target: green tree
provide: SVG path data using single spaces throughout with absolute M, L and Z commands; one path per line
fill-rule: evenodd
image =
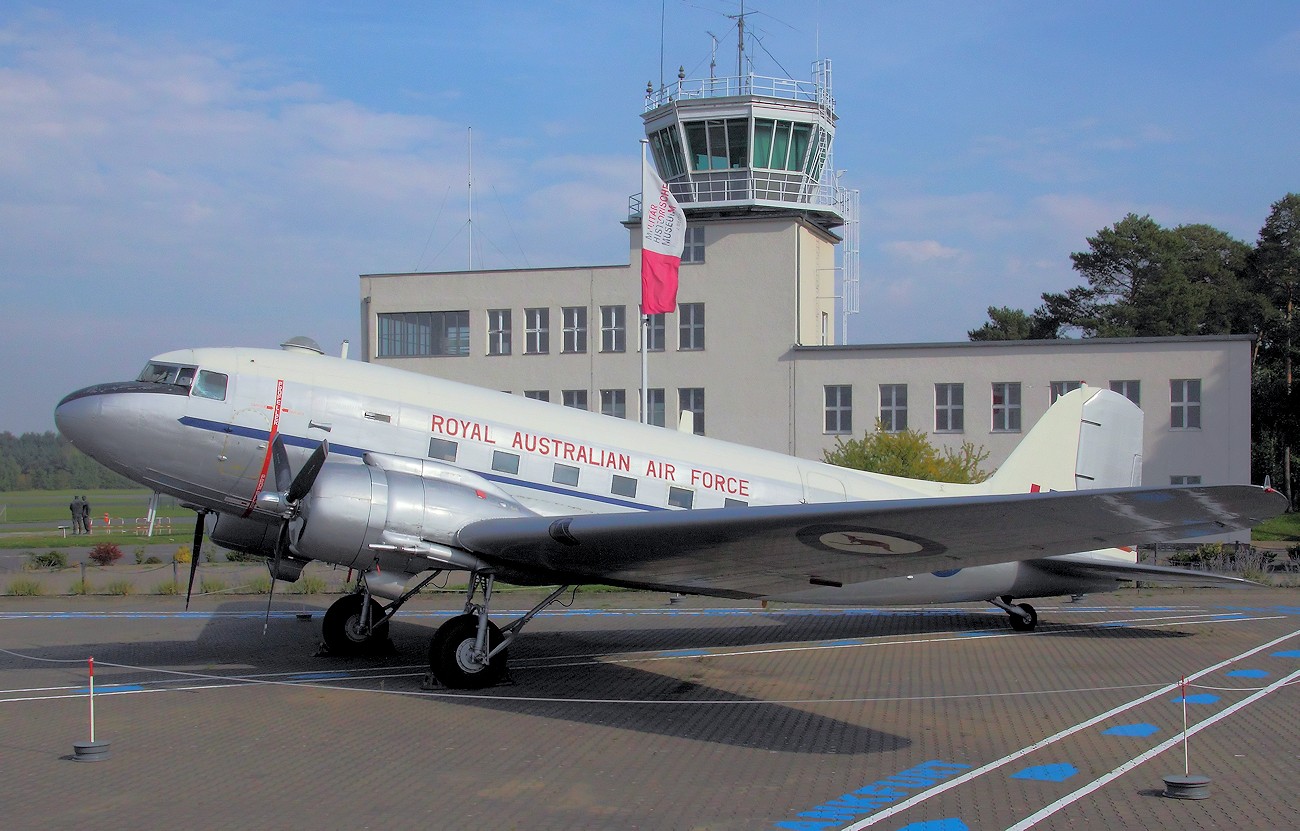
M 867 433 L 862 439 L 843 440 L 837 437 L 835 448 L 823 452 L 823 460 L 830 464 L 894 476 L 934 481 L 960 483 L 973 483 L 982 481 L 990 475 L 979 467 L 989 456 L 988 451 L 966 440 L 956 452 L 950 448 L 936 449 L 929 441 L 925 433 L 913 430 L 886 432 L 878 420 L 874 432 Z
M 973 341 L 1048 339 L 1057 337 L 1057 327 L 1053 321 L 1046 317 L 1007 307 L 990 307 L 986 310 L 990 320 L 977 329 L 968 330 L 968 338 Z

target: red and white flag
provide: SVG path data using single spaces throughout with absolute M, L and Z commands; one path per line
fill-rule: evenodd
M 643 155 L 642 220 L 642 293 L 641 312 L 646 315 L 675 312 L 679 268 L 685 242 L 686 221 L 683 212 L 667 185 L 657 174 Z

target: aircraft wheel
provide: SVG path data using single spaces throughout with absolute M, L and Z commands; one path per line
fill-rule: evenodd
M 1016 631 L 1031 631 L 1036 627 L 1037 621 L 1037 615 L 1035 609 L 1030 605 L 1025 603 L 1015 605 L 1016 608 L 1028 614 L 1028 620 L 1019 614 L 1013 613 L 1009 615 L 1012 628 Z
M 473 660 L 478 624 L 477 615 L 467 613 L 451 619 L 439 628 L 431 639 L 429 656 L 431 673 L 444 686 L 455 689 L 481 689 L 499 683 L 506 675 L 508 650 L 504 650 L 493 657 L 486 667 Z M 487 646 L 489 651 L 501 643 L 503 637 L 499 628 L 489 620 Z
M 361 614 L 365 597 L 361 592 L 342 597 L 331 605 L 324 616 L 322 627 L 322 636 L 326 646 L 331 654 L 341 656 L 352 656 L 367 652 L 388 639 L 388 620 L 384 618 L 382 606 L 372 598 L 370 612 L 371 622 L 375 622 L 368 636 L 361 628 Z

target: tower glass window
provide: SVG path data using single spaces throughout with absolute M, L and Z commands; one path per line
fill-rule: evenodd
M 650 148 L 655 160 L 656 167 L 665 180 L 676 178 L 685 174 L 685 168 L 681 146 L 675 126 L 656 131 L 649 136 Z
M 812 124 L 770 119 L 756 118 L 754 124 L 753 167 L 758 168 L 807 172 L 808 150 L 811 144 Z
M 727 119 L 712 119 L 684 123 L 692 168 L 696 171 L 723 170 L 746 167 L 748 158 L 748 118 L 731 118 Z

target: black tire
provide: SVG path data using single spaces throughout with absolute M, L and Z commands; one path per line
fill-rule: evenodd
M 473 614 L 463 614 L 444 623 L 435 633 L 430 642 L 429 662 L 432 674 L 443 686 L 454 689 L 480 689 L 500 683 L 506 674 L 508 650 L 504 650 L 493 657 L 487 666 L 476 665 L 470 659 L 477 636 L 478 624 L 477 616 Z M 503 638 L 501 630 L 489 620 L 488 625 L 488 651 L 499 645 Z
M 340 656 L 352 656 L 372 652 L 378 645 L 387 642 L 389 622 L 384 616 L 382 606 L 371 597 L 370 604 L 372 628 L 368 638 L 360 630 L 361 613 L 365 599 L 364 594 L 356 593 L 342 597 L 331 605 L 324 616 L 322 627 L 322 637 L 330 654 Z
M 1028 620 L 1019 614 L 1013 613 L 1009 614 L 1012 630 L 1025 632 L 1034 630 L 1036 626 L 1038 618 L 1035 610 L 1032 606 L 1026 603 L 1015 605 L 1016 609 L 1023 610 L 1028 616 Z

